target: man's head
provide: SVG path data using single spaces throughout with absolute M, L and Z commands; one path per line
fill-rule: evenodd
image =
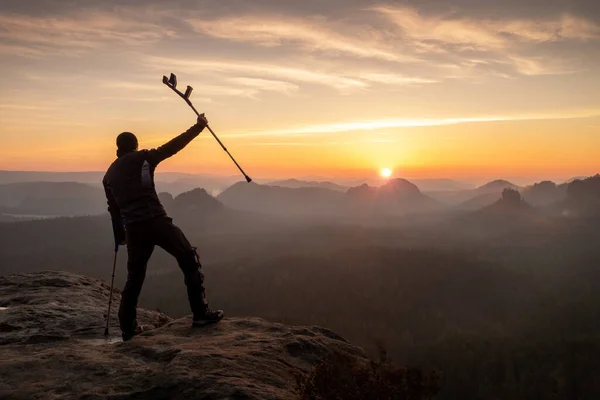
M 131 152 L 136 151 L 138 147 L 138 142 L 136 137 L 133 133 L 129 132 L 123 132 L 117 136 L 116 142 L 117 148 L 117 156 L 119 156 Z

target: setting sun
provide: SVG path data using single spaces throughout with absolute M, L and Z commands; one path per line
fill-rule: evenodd
M 392 174 L 392 170 L 388 168 L 382 168 L 380 172 L 381 176 L 385 178 L 389 178 Z

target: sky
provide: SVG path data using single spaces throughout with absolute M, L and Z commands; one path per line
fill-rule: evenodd
M 143 148 L 156 147 L 195 124 L 195 116 L 183 101 L 161 83 L 162 76 L 175 72 L 180 86 L 193 85 L 192 101 L 207 117 L 212 128 L 249 175 L 266 178 L 311 177 L 349 178 L 376 176 L 382 168 L 391 168 L 395 177 L 473 179 L 518 177 L 536 179 L 559 179 L 600 173 L 600 2 L 593 0 L 433 0 L 411 1 L 335 0 L 176 1 L 140 0 L 1 1 L 0 8 L 0 170 L 104 171 L 115 158 L 115 136 L 122 131 L 135 132 Z M 206 130 L 186 149 L 160 166 L 160 171 L 239 175 L 235 166 Z

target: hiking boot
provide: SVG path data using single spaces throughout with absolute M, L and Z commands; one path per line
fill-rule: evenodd
M 133 337 L 142 333 L 146 330 L 145 329 L 143 326 L 139 325 L 138 324 L 134 330 L 135 331 L 127 332 L 123 332 L 122 335 L 123 342 L 131 340 Z
M 221 310 L 211 310 L 207 308 L 203 314 L 195 314 L 193 317 L 193 326 L 203 326 L 208 324 L 215 323 L 219 322 L 224 316 L 224 312 Z

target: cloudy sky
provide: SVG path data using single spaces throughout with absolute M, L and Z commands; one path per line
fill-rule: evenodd
M 181 86 L 194 86 L 193 101 L 207 116 L 214 130 L 251 177 L 326 177 L 375 176 L 382 167 L 392 168 L 396 176 L 469 178 L 531 176 L 545 179 L 600 173 L 600 2 L 594 0 L 465 0 L 381 1 L 355 0 L 160 1 L 122 0 L 21 1 L 3 0 L 0 4 L 0 136 L 0 169 L 55 170 L 104 170 L 114 157 L 114 137 L 123 130 L 136 132 L 143 147 L 153 147 L 188 128 L 196 120 L 190 109 L 160 82 L 163 74 L 176 73 Z M 166 162 L 161 170 L 236 174 L 236 168 L 209 135 L 204 135 L 178 156 Z

